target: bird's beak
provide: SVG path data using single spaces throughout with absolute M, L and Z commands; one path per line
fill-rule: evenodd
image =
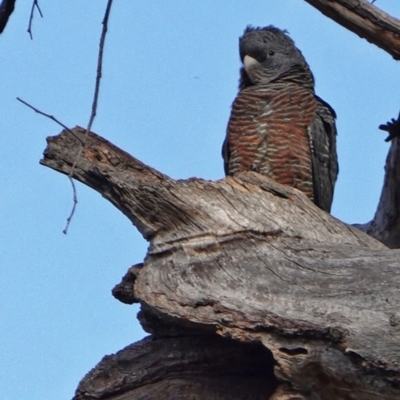
M 258 64 L 258 61 L 254 58 L 248 55 L 246 55 L 243 60 L 243 63 L 245 71 L 246 71 L 248 75 L 251 68 L 257 64 Z

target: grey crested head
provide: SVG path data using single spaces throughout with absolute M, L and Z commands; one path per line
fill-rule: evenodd
M 264 28 L 248 26 L 245 30 L 243 35 L 239 40 L 239 47 L 240 57 L 243 64 L 239 87 L 241 89 L 252 85 L 267 84 L 271 82 L 290 82 L 300 84 L 314 90 L 314 79 L 311 71 L 304 57 L 300 51 L 295 45 L 294 41 L 288 36 L 287 31 L 279 29 L 271 25 Z

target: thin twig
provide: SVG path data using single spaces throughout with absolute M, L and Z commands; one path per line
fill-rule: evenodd
M 32 25 L 34 13 L 35 8 L 37 8 L 38 11 L 41 18 L 43 18 L 43 14 L 41 10 L 39 5 L 38 0 L 33 0 L 33 1 L 30 14 L 29 22 L 27 32 L 29 33 L 31 40 L 33 40 L 32 27 Z
M 98 100 L 100 88 L 100 81 L 102 76 L 102 72 L 103 56 L 106 34 L 108 29 L 108 22 L 112 4 L 113 0 L 108 0 L 108 1 L 104 17 L 102 23 L 103 27 L 100 39 L 97 69 L 97 73 L 95 87 L 94 96 L 92 106 L 92 111 L 87 128 L 87 132 L 90 131 L 93 121 L 96 115 L 97 109 Z
M 94 94 L 91 113 L 87 127 L 84 136 L 83 140 L 80 138 L 72 131 L 55 117 L 40 110 L 18 97 L 16 99 L 36 112 L 52 120 L 61 126 L 79 140 L 81 145 L 74 162 L 68 175 L 68 177 L 71 183 L 73 192 L 73 205 L 70 214 L 67 219 L 66 225 L 63 231 L 64 234 L 67 234 L 69 226 L 74 215 L 78 201 L 76 187 L 73 178 L 73 174 L 82 152 L 84 148 L 95 117 L 97 112 L 98 99 L 100 90 L 100 83 L 102 75 L 102 67 L 104 47 L 106 35 L 108 28 L 108 22 L 113 0 L 108 0 L 104 17 L 102 22 L 103 26 L 99 46 L 99 50 Z M 38 3 L 37 0 L 34 0 L 32 6 L 28 30 L 32 40 L 31 28 L 34 10 L 36 6 L 41 17 L 43 16 Z
M 82 149 L 83 147 L 83 142 L 81 138 L 76 135 L 73 131 L 69 129 L 66 125 L 62 123 L 56 118 L 52 115 L 45 113 L 18 97 L 17 96 L 17 100 L 33 110 L 37 113 L 46 117 L 57 123 L 74 136 L 81 143 Z M 70 181 L 72 187 L 73 195 L 73 205 L 71 213 L 67 220 L 67 228 L 73 215 L 75 211 L 77 203 L 78 203 L 77 197 L 77 193 L 75 184 L 70 174 L 69 173 L 68 177 Z M 68 233 L 67 232 L 66 227 L 63 231 L 64 234 Z
M 108 0 L 104 17 L 102 23 L 103 27 L 100 39 L 98 57 L 97 70 L 94 93 L 91 113 L 88 124 L 86 129 L 81 147 L 78 152 L 75 160 L 73 164 L 70 173 L 68 175 L 72 182 L 72 176 L 86 143 L 88 135 L 90 131 L 95 117 L 97 112 L 98 99 L 100 90 L 100 84 L 102 73 L 103 55 L 106 35 L 108 28 L 108 22 L 113 0 Z M 74 192 L 74 203 L 70 214 L 67 220 L 66 226 L 62 233 L 67 234 L 68 229 L 71 221 L 75 212 L 77 201 L 76 197 Z
M 77 136 L 74 132 L 52 115 L 46 113 L 33 106 L 22 99 L 18 97 L 17 96 L 17 100 L 33 110 L 37 113 L 46 117 L 50 119 L 55 122 L 66 130 L 70 133 L 77 139 L 82 143 L 83 143 L 82 139 Z
M 75 183 L 73 179 L 70 175 L 68 175 L 68 179 L 69 179 L 72 186 L 73 194 L 73 206 L 71 210 L 71 212 L 68 218 L 67 217 L 67 222 L 65 227 L 63 231 L 64 234 L 67 234 L 68 228 L 70 224 L 72 218 L 75 212 L 76 207 L 78 202 L 77 195 L 77 193 Z

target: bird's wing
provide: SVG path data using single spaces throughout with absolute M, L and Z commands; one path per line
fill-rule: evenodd
M 315 204 L 324 210 L 330 212 L 333 197 L 334 189 L 338 173 L 338 165 L 336 149 L 336 135 L 337 135 L 335 123 L 336 115 L 332 107 L 322 99 L 316 96 L 317 101 L 316 116 L 310 127 L 310 133 L 312 141 L 311 149 L 313 173 L 314 197 Z

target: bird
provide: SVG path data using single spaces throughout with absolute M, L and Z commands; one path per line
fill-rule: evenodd
M 315 82 L 313 74 L 303 55 L 285 30 L 270 25 L 265 27 L 257 27 L 247 26 L 239 40 L 239 50 L 242 66 L 240 70 L 239 91 L 232 104 L 226 135 L 222 148 L 225 174 L 231 176 L 247 171 L 255 171 L 283 184 L 289 185 L 305 193 L 322 210 L 330 212 L 333 198 L 334 188 L 339 170 L 336 149 L 336 113 L 330 105 L 315 94 Z

